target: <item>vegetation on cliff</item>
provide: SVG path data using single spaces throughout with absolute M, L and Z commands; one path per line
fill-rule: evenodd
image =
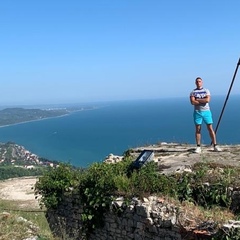
M 85 224 L 85 228 L 90 231 L 93 228 L 101 226 L 103 215 L 109 208 L 111 202 L 118 196 L 124 196 L 125 204 L 128 204 L 128 200 L 133 197 L 143 198 L 152 194 L 171 197 L 180 203 L 190 202 L 196 206 L 201 207 L 209 211 L 217 207 L 221 211 L 232 211 L 231 206 L 231 200 L 228 194 L 229 189 L 239 185 L 239 168 L 206 162 L 194 164 L 192 172 L 175 173 L 170 175 L 163 175 L 153 161 L 138 170 L 131 169 L 132 158 L 125 157 L 123 161 L 115 164 L 97 163 L 92 164 L 89 168 L 84 170 L 74 169 L 70 165 L 61 164 L 58 168 L 54 168 L 44 174 L 36 184 L 35 193 L 42 195 L 41 204 L 49 209 L 55 209 L 61 201 L 63 194 L 68 194 L 70 190 L 77 191 L 80 197 L 80 202 L 84 204 L 84 211 L 81 217 Z M 218 223 L 222 223 L 226 220 L 222 214 L 218 218 L 214 219 Z M 234 214 L 238 219 L 239 209 L 235 209 Z
M 6 179 L 27 176 L 36 176 L 43 175 L 43 172 L 49 168 L 47 167 L 53 167 L 58 165 L 59 163 L 56 161 L 50 161 L 47 159 L 38 157 L 36 154 L 32 154 L 31 152 L 27 150 L 23 147 L 11 142 L 7 142 L 9 143 L 0 143 L 0 180 L 4 180 Z

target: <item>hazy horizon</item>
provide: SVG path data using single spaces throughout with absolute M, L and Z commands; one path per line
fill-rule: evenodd
M 165 97 L 159 98 L 133 99 L 114 100 L 102 101 L 77 102 L 73 102 L 47 103 L 41 103 L 35 104 L 31 103 L 27 104 L 12 104 L 6 105 L 0 104 L 0 110 L 2 110 L 5 108 L 12 108 L 16 107 L 25 108 L 38 108 L 43 109 L 52 107 L 53 108 L 78 107 L 82 106 L 84 107 L 88 107 L 86 106 L 93 107 L 93 106 L 100 107 L 105 106 L 113 104 L 124 103 L 124 102 L 128 103 L 135 102 L 142 102 L 157 101 L 161 100 L 166 101 L 177 101 L 173 103 L 176 104 L 179 99 L 181 101 L 185 99 L 187 104 L 188 102 L 190 105 L 189 96 L 189 95 L 183 97 L 182 96 L 178 97 Z M 232 94 L 231 91 L 227 99 L 227 96 L 228 90 L 225 94 L 212 96 L 211 99 L 210 105 L 217 100 L 221 99 L 223 103 L 227 100 L 228 102 L 238 100 L 240 100 L 240 93 L 238 94 Z
M 1 95 L 0 100 L 0 105 L 56 104 L 65 103 L 111 101 L 157 98 L 180 97 L 188 96 L 190 91 L 195 87 L 194 81 L 197 76 L 203 77 L 204 86 L 210 89 L 212 95 L 224 95 L 228 89 L 240 55 L 240 33 L 237 28 L 240 17 L 239 11 L 240 1 L 236 0 L 229 2 L 215 0 L 194 2 L 190 0 L 179 1 L 115 0 L 63 1 L 59 0 L 25 1 L 14 0 L 0 2 L 0 25 L 1 29 L 0 48 L 1 55 L 0 62 Z M 238 88 L 233 86 L 232 93 L 238 93 Z M 239 82 L 238 75 L 235 82 Z

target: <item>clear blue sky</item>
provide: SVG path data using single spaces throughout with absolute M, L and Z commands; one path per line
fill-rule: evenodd
M 212 95 L 225 95 L 228 89 L 240 55 L 240 0 L 225 1 L 207 0 L 198 1 L 188 0 L 89 0 L 85 1 L 77 0 L 43 0 L 39 1 L 27 0 L 8 0 L 0 2 L 0 80 L 1 84 L 0 105 L 11 104 L 73 103 L 111 100 L 150 99 L 166 97 L 188 97 L 191 90 L 195 87 L 194 81 L 197 76 L 201 76 L 204 81 L 204 86 L 210 89 Z M 240 94 L 240 69 L 231 92 Z

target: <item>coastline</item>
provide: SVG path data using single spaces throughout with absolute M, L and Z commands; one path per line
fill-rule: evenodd
M 0 125 L 0 128 L 2 128 L 16 125 L 28 123 L 32 122 L 45 120 L 53 118 L 57 118 L 67 116 L 71 114 L 72 113 L 73 113 L 73 112 L 65 114 L 64 115 L 49 117 L 43 117 L 45 118 L 31 120 L 25 121 L 20 122 L 6 125 Z M 78 111 L 82 111 L 83 110 L 78 110 Z M 74 113 L 75 111 L 76 112 L 75 110 Z
M 1 126 L 0 138 L 1 142 L 13 142 L 22 146 L 39 156 L 49 159 L 67 162 L 71 162 L 71 164 L 84 167 L 93 162 L 100 161 L 104 159 L 108 154 L 121 155 L 125 150 L 139 146 L 144 146 L 161 142 L 176 142 L 194 144 L 194 127 L 191 116 L 193 111 L 190 105 L 187 109 L 184 98 L 183 102 L 178 102 L 181 111 L 182 120 L 178 122 L 179 108 L 177 105 L 172 106 L 172 102 L 154 101 L 149 101 L 143 104 L 142 101 L 131 102 L 132 104 L 123 103 L 123 104 L 95 105 L 99 108 L 85 109 L 86 110 L 97 110 L 95 111 L 85 111 L 69 113 L 63 119 L 64 114 L 48 121 L 41 122 L 38 120 L 45 120 L 49 118 L 43 118 L 32 121 L 24 121 L 28 124 L 9 124 Z M 218 134 L 218 144 L 240 144 L 239 131 L 236 129 L 238 116 L 233 115 L 231 109 L 236 109 L 236 102 L 228 108 L 229 113 L 221 124 Z M 211 142 L 208 133 L 204 125 L 203 130 L 202 143 L 207 144 Z M 164 121 L 166 113 L 169 116 L 168 121 Z M 219 105 L 216 105 L 214 109 L 218 112 Z
M 74 113 L 82 111 L 85 111 L 98 109 L 98 107 L 94 107 L 90 109 L 82 109 L 70 111 L 68 113 L 57 116 L 45 117 L 37 119 L 24 121 L 10 124 L 4 125 L 0 125 L 0 128 L 2 128 L 16 125 L 28 123 L 32 122 L 45 120 L 54 118 L 58 118 L 68 116 Z

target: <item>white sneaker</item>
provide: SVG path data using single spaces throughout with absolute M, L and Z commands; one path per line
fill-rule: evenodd
M 223 150 L 217 145 L 215 146 L 214 147 L 214 151 L 217 152 L 221 152 Z
M 198 146 L 195 150 L 194 152 L 199 154 L 200 152 L 201 154 L 202 149 L 201 151 L 201 147 Z

